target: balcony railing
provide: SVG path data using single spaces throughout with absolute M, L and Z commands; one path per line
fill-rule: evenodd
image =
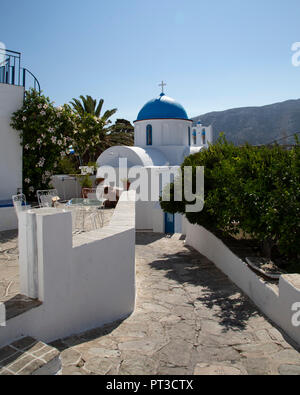
M 0 49 L 0 83 L 19 86 L 24 86 L 25 90 L 31 87 L 35 89 L 40 93 L 41 91 L 39 82 L 35 76 L 27 69 L 21 67 L 21 53 L 1 48 Z

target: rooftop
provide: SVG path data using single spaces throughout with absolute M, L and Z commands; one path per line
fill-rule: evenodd
M 145 104 L 142 108 L 139 113 L 136 121 L 151 119 L 183 119 L 188 120 L 188 116 L 183 106 L 177 102 L 173 99 L 167 96 L 162 92 L 159 97 L 151 100 Z

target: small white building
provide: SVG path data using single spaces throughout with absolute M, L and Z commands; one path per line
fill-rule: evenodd
M 213 139 L 213 132 L 211 126 L 203 126 L 200 122 L 195 124 L 189 118 L 183 106 L 162 92 L 159 97 L 151 100 L 143 106 L 134 122 L 134 147 L 120 146 L 111 147 L 100 155 L 97 162 L 99 167 L 98 171 L 99 175 L 103 166 L 110 166 L 114 168 L 119 172 L 119 158 L 126 158 L 128 169 L 135 167 L 145 167 L 149 172 L 155 170 L 160 173 L 172 166 L 180 166 L 186 156 L 198 152 L 203 149 L 208 147 L 208 143 L 212 143 Z M 148 201 L 138 201 L 136 207 L 137 211 L 136 220 L 136 227 L 140 230 L 151 230 L 157 232 L 168 233 L 181 232 L 181 216 L 162 213 L 158 200 L 154 201 L 149 198 Z M 159 188 L 162 191 L 163 185 L 161 181 Z M 154 185 L 149 185 L 151 189 Z

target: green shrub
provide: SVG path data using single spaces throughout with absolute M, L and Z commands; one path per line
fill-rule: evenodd
M 299 143 L 290 151 L 278 145 L 270 147 L 257 147 L 249 145 L 239 147 L 229 144 L 222 136 L 215 145 L 211 145 L 208 150 L 187 157 L 181 167 L 190 166 L 194 169 L 198 166 L 205 166 L 205 202 L 204 209 L 197 213 L 187 213 L 186 217 L 192 223 L 201 225 L 211 230 L 218 230 L 228 234 L 234 234 L 241 231 L 262 243 L 266 256 L 270 256 L 273 246 L 292 261 L 298 260 L 300 253 L 300 149 Z M 161 201 L 161 206 L 165 212 L 177 212 L 185 214 L 185 205 L 190 202 L 174 202 L 173 196 L 174 185 L 171 186 L 171 202 Z M 195 184 L 195 171 L 193 171 L 193 183 Z
M 79 167 L 78 169 L 78 164 L 74 157 L 70 155 L 60 159 L 56 168 L 54 174 L 79 174 L 80 172 Z
M 93 183 L 89 175 L 78 175 L 77 177 L 80 184 L 82 188 L 91 188 L 93 187 Z

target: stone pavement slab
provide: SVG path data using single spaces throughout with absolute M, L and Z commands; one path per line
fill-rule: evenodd
M 60 352 L 56 349 L 44 343 L 30 337 L 26 337 L 16 341 L 11 344 L 0 349 L 0 375 L 53 375 L 58 373 L 61 369 Z
M 113 323 L 91 331 L 56 341 L 52 345 L 62 351 L 62 374 L 86 375 L 91 374 L 129 374 L 133 375 L 146 374 L 171 375 L 176 374 L 214 375 L 277 374 L 300 374 L 300 355 L 294 343 L 259 312 L 255 305 L 221 272 L 206 258 L 185 245 L 180 235 L 169 236 L 151 233 L 137 233 L 136 252 L 137 302 L 135 312 L 125 320 Z

